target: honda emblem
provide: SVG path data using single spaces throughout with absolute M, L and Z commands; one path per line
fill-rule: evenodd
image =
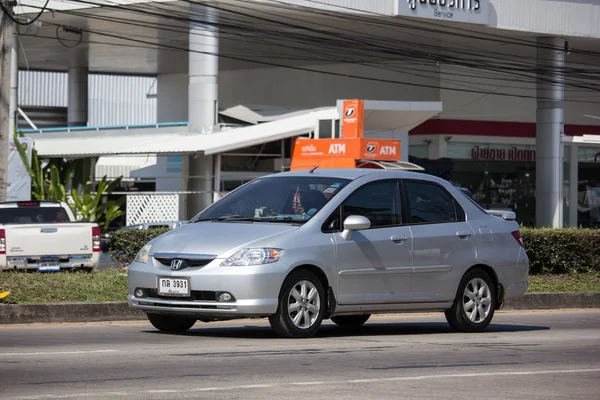
M 179 270 L 184 268 L 185 267 L 184 260 L 180 259 L 173 259 L 170 264 L 170 269 L 175 270 Z

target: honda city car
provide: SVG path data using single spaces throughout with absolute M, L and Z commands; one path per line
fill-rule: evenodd
M 137 255 L 128 270 L 128 302 L 131 307 L 144 311 L 155 328 L 165 332 L 184 332 L 200 320 L 205 322 L 238 318 L 268 318 L 274 331 L 282 337 L 305 338 L 315 335 L 324 320 L 329 319 L 340 326 L 356 327 L 365 323 L 372 314 L 410 311 L 443 312 L 452 329 L 464 332 L 481 332 L 490 324 L 495 311 L 507 300 L 526 293 L 529 263 L 513 211 L 487 211 L 447 181 L 425 173 L 371 169 L 317 169 L 310 171 L 283 172 L 256 179 L 241 186 L 205 209 L 187 223 L 148 242 Z

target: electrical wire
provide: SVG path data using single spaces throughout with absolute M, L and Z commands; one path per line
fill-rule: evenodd
M 546 77 L 535 77 L 539 72 L 538 66 L 530 67 L 525 64 L 513 66 L 507 65 L 501 66 L 495 65 L 491 62 L 484 63 L 475 59 L 445 58 L 429 52 L 417 52 L 409 49 L 372 46 L 376 41 L 365 41 L 365 38 L 336 35 L 336 40 L 313 37 L 317 35 L 325 36 L 330 33 L 322 30 L 306 29 L 300 25 L 277 24 L 288 28 L 305 30 L 311 35 L 282 35 L 301 45 L 312 45 L 318 38 L 319 45 L 328 48 L 339 48 L 347 45 L 358 46 L 358 50 L 362 52 L 367 51 L 377 54 L 385 54 L 389 56 L 408 55 L 411 59 L 434 63 L 432 62 L 437 59 L 437 64 L 441 58 L 443 64 L 468 68 L 478 68 L 493 73 L 520 75 L 524 81 L 532 81 Z M 340 74 L 309 68 L 298 67 L 249 58 L 250 56 L 241 57 L 221 53 L 219 56 L 245 62 L 256 63 L 263 65 L 303 70 L 308 72 L 323 73 L 331 75 L 342 76 L 381 82 L 448 90 L 458 90 L 453 88 L 440 87 L 439 85 L 424 85 L 385 79 L 344 74 Z M 256 18 L 252 17 L 249 23 L 250 27 L 237 25 L 231 23 L 227 24 L 228 18 L 219 17 L 226 23 L 215 24 L 220 33 L 223 29 L 236 31 L 237 35 L 245 35 L 262 41 L 267 35 L 277 34 L 278 39 L 282 36 L 281 32 L 276 32 L 272 28 L 268 29 L 269 24 L 274 22 L 270 20 L 259 19 L 263 25 L 256 24 Z M 205 23 L 205 21 L 194 20 L 195 14 L 185 9 L 182 14 L 188 13 L 188 17 L 179 16 L 175 11 L 169 14 L 140 10 L 140 6 L 133 7 L 113 6 L 124 12 L 144 15 L 159 18 L 169 15 L 167 19 L 182 23 L 189 23 L 194 22 Z M 599 79 L 593 75 L 597 72 L 583 70 L 583 72 L 565 68 L 563 72 L 573 72 L 574 77 L 562 78 L 564 81 L 550 79 L 549 82 L 560 83 L 580 89 L 585 90 L 597 91 L 600 86 L 585 84 L 581 83 L 584 78 Z M 86 30 L 91 34 L 106 36 L 128 41 L 132 41 L 162 48 L 167 48 L 178 51 L 190 51 L 177 45 L 161 44 L 142 39 L 134 39 L 93 30 Z M 535 98 L 537 96 L 522 96 L 505 93 L 501 93 L 497 95 L 516 97 Z M 129 20 L 118 21 L 113 18 L 103 18 L 118 23 L 133 23 Z M 383 69 L 394 69 L 380 65 L 374 66 L 369 67 Z M 469 91 L 474 93 L 489 94 L 489 91 Z M 160 28 L 169 31 L 178 31 L 172 27 Z M 83 0 L 82 3 L 99 5 L 99 4 Z M 188 27 L 178 27 L 180 33 Z M 248 15 L 237 11 L 234 15 Z M 338 51 L 339 56 L 343 55 L 344 51 Z M 62 10 L 55 10 L 58 12 L 69 13 Z M 333 60 L 343 62 L 343 60 L 333 58 Z M 199 4 L 201 3 L 191 1 L 188 3 Z M 406 73 L 405 66 L 401 71 Z M 228 10 L 218 10 L 222 12 L 228 12 Z M 199 53 L 212 54 L 209 52 L 201 52 Z M 475 53 L 467 55 L 474 57 Z M 87 17 L 93 17 L 93 13 Z
M 132 12 L 147 14 L 147 12 L 141 11 L 137 9 Z M 83 3 L 90 4 L 98 4 L 96 3 L 87 1 L 83 1 Z M 114 6 L 121 10 L 123 10 L 123 7 L 121 6 Z M 154 14 L 157 16 L 165 15 L 165 13 L 161 13 L 163 14 Z M 187 21 L 191 21 L 193 19 L 189 18 L 184 19 Z M 173 18 L 177 18 L 181 19 L 181 17 L 171 17 Z M 169 15 L 168 13 L 167 15 Z
M 136 10 L 136 12 L 141 12 L 138 10 Z M 191 20 L 189 18 L 186 20 Z M 91 2 L 86 2 L 89 3 Z
M 0 2 L 0 6 L 5 14 L 15 23 L 22 26 L 29 26 L 34 24 L 41 16 L 46 9 L 48 5 L 50 0 L 46 0 L 46 2 L 38 14 L 31 20 L 25 23 L 20 21 L 13 16 L 1 1 Z
M 61 45 L 67 48 L 74 48 L 78 46 L 82 41 L 83 39 L 83 35 L 81 31 L 81 30 L 62 25 L 58 25 L 56 28 L 56 38 Z M 63 40 L 61 40 L 59 33 L 62 28 L 63 33 L 64 32 L 73 33 L 77 35 L 78 35 L 78 40 L 74 45 L 70 46 L 71 45 L 66 45 Z

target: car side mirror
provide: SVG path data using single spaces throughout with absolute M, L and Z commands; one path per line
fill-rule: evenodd
M 351 240 L 353 231 L 369 229 L 371 225 L 371 221 L 367 218 L 363 216 L 355 215 L 350 215 L 344 220 L 343 225 L 344 230 L 340 233 L 345 240 Z

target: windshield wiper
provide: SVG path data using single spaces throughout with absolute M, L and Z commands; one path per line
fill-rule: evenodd
M 243 221 L 245 220 L 252 221 L 256 219 L 253 217 L 245 217 L 238 215 L 227 215 L 225 216 L 221 216 L 213 218 L 200 219 L 193 221 L 196 222 L 217 221 L 228 221 L 230 220 Z
M 266 222 L 307 222 L 301 219 L 296 219 L 290 216 L 284 216 L 280 217 L 274 216 L 248 217 L 237 215 L 227 215 L 213 218 L 201 219 L 194 221 L 195 222 L 218 221 L 235 221 Z

